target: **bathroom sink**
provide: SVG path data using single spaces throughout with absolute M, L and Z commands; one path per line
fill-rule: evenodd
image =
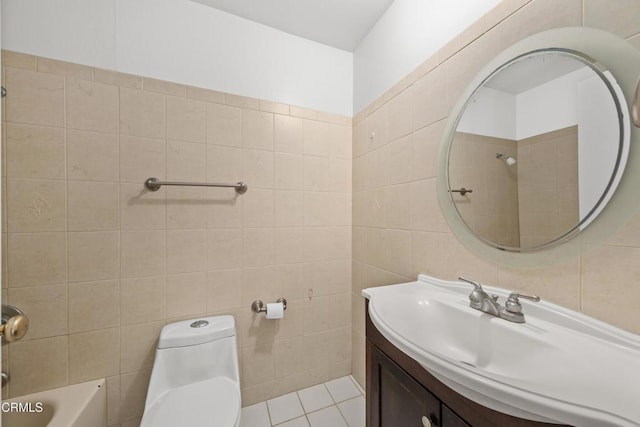
M 383 336 L 419 363 L 433 375 L 455 391 L 485 406 L 510 415 L 537 421 L 588 427 L 621 426 L 640 426 L 640 337 L 587 316 L 544 301 L 537 303 L 522 302 L 526 323 L 515 323 L 472 309 L 467 298 L 472 289 L 467 283 L 440 280 L 421 274 L 416 282 L 364 289 L 362 293 L 369 301 L 369 314 L 373 323 Z M 507 290 L 485 286 L 485 290 L 498 296 L 503 303 L 509 294 Z

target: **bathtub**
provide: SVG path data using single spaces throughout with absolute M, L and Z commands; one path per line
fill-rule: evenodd
M 87 382 L 22 396 L 2 401 L 2 427 L 106 427 L 106 384 L 104 378 Z M 22 403 L 22 408 L 34 412 L 6 412 L 12 403 Z M 35 403 L 41 401 L 41 406 Z M 31 402 L 30 406 L 25 403 Z

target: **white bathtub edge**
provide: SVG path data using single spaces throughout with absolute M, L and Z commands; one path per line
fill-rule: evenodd
M 106 379 L 101 379 L 75 384 L 54 389 L 16 397 L 6 400 L 6 402 L 46 402 L 54 407 L 54 415 L 47 427 L 106 427 Z

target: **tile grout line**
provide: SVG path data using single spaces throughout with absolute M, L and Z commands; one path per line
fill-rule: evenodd
M 273 426 L 272 417 L 270 412 L 271 412 L 269 408 L 268 401 L 269 400 L 265 400 L 264 402 L 267 410 L 267 414 L 269 419 L 269 423 L 272 427 Z
M 311 426 L 311 424 L 308 415 L 314 413 L 322 411 L 332 407 L 336 407 L 336 409 L 348 427 L 351 426 L 340 409 L 338 404 L 364 397 L 362 390 L 355 382 L 351 375 L 347 376 L 354 385 L 358 391 L 358 395 L 338 402 L 331 393 L 325 383 L 318 384 L 324 386 L 324 389 L 328 394 L 333 402 L 333 404 L 313 410 L 314 411 L 307 412 L 303 406 L 301 397 L 299 393 L 301 390 L 294 391 L 301 405 L 303 411 L 303 415 L 284 421 L 278 424 L 272 424 L 269 408 L 267 401 L 264 402 L 268 412 L 270 427 L 275 427 L 280 426 L 288 422 L 304 417 Z
M 337 403 L 336 405 L 338 408 L 338 410 L 346 421 L 348 427 L 352 427 L 349 423 L 341 409 L 338 405 Z M 362 397 L 364 400 L 364 396 L 363 395 L 357 396 L 356 396 L 346 400 L 340 403 L 343 403 L 351 401 L 358 399 Z
M 338 412 L 344 421 L 347 427 L 350 427 L 350 425 L 348 421 L 345 416 L 340 409 L 340 408 L 337 403 L 336 405 L 335 405 Z
M 281 422 L 277 424 L 273 424 L 272 420 L 271 411 L 268 404 L 268 400 L 256 403 L 255 405 L 264 404 L 267 410 L 267 420 L 269 427 L 278 427 L 304 417 L 308 426 L 311 426 L 311 422 L 309 416 L 310 414 L 326 410 L 332 407 L 336 407 L 337 410 L 341 417 L 345 422 L 347 427 L 352 427 L 345 415 L 338 405 L 347 402 L 362 398 L 364 399 L 364 393 L 355 380 L 351 375 L 348 375 L 340 378 L 349 378 L 356 388 L 359 394 L 337 402 L 336 400 L 330 392 L 327 386 L 326 387 L 327 382 L 318 384 L 324 386 L 324 390 L 327 392 L 333 403 L 327 406 L 319 408 L 309 412 L 307 412 L 302 404 L 302 399 L 299 393 L 302 389 L 290 393 L 295 393 L 301 406 L 302 414 Z
M 301 390 L 296 390 L 295 393 L 301 408 L 305 417 L 306 417 L 306 411 L 303 404 L 302 400 L 299 394 L 299 391 Z
M 365 395 L 365 391 L 364 390 L 351 374 L 348 376 L 354 384 L 356 387 L 360 392 L 360 394 L 364 396 Z
M 332 404 L 315 409 L 312 411 L 307 412 L 307 410 L 302 407 L 302 411 L 303 410 L 305 415 L 320 411 L 337 405 L 336 401 L 331 394 L 331 393 L 325 384 L 327 383 L 322 383 L 317 385 L 322 385 L 329 396 L 331 398 Z

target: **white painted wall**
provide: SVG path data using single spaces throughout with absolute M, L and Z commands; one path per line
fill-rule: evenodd
M 518 94 L 516 104 L 518 121 L 517 126 L 517 139 L 519 140 L 575 125 L 578 123 L 578 83 L 595 75 L 587 66 L 580 69 Z
M 612 174 L 618 151 L 617 142 L 620 138 L 619 123 L 615 105 L 610 92 L 599 77 L 587 66 L 523 93 L 517 96 L 518 120 L 517 130 L 518 140 L 578 124 L 578 144 L 579 214 L 582 220 L 595 205 L 604 192 Z M 615 80 L 607 70 L 609 78 Z
M 47 57 L 109 69 L 116 69 L 115 32 L 115 0 L 2 0 L 2 48 Z
M 472 102 L 468 104 L 458 126 L 458 130 L 469 133 L 516 140 L 520 140 L 578 124 L 579 104 L 583 101 L 579 99 L 579 83 L 596 75 L 589 68 L 585 67 L 515 95 L 488 87 L 483 87 L 474 94 Z
M 281 102 L 351 116 L 353 95 L 353 54 L 285 33 L 188 0 L 2 0 L 2 47 L 6 49 L 193 85 L 241 95 Z
M 189 0 L 2 0 L 2 47 L 6 49 L 199 86 L 232 93 L 348 115 L 358 112 L 502 0 L 395 0 L 353 53 L 337 49 L 288 34 Z
M 487 87 L 483 87 L 479 89 L 465 109 L 464 114 L 457 127 L 457 131 L 473 134 L 508 139 L 513 140 L 517 140 L 516 127 L 517 120 L 516 113 L 516 96 L 512 94 L 491 88 Z
M 620 137 L 618 118 L 615 105 L 609 91 L 598 76 L 595 75 L 578 83 L 578 133 L 579 187 L 580 191 L 579 206 L 580 218 L 584 218 L 602 195 L 612 175 L 617 156 L 618 148 L 616 144 Z M 611 73 L 605 72 L 612 78 Z
M 439 49 L 501 1 L 502 0 L 395 0 L 356 49 L 354 53 L 354 113 L 358 113 Z

